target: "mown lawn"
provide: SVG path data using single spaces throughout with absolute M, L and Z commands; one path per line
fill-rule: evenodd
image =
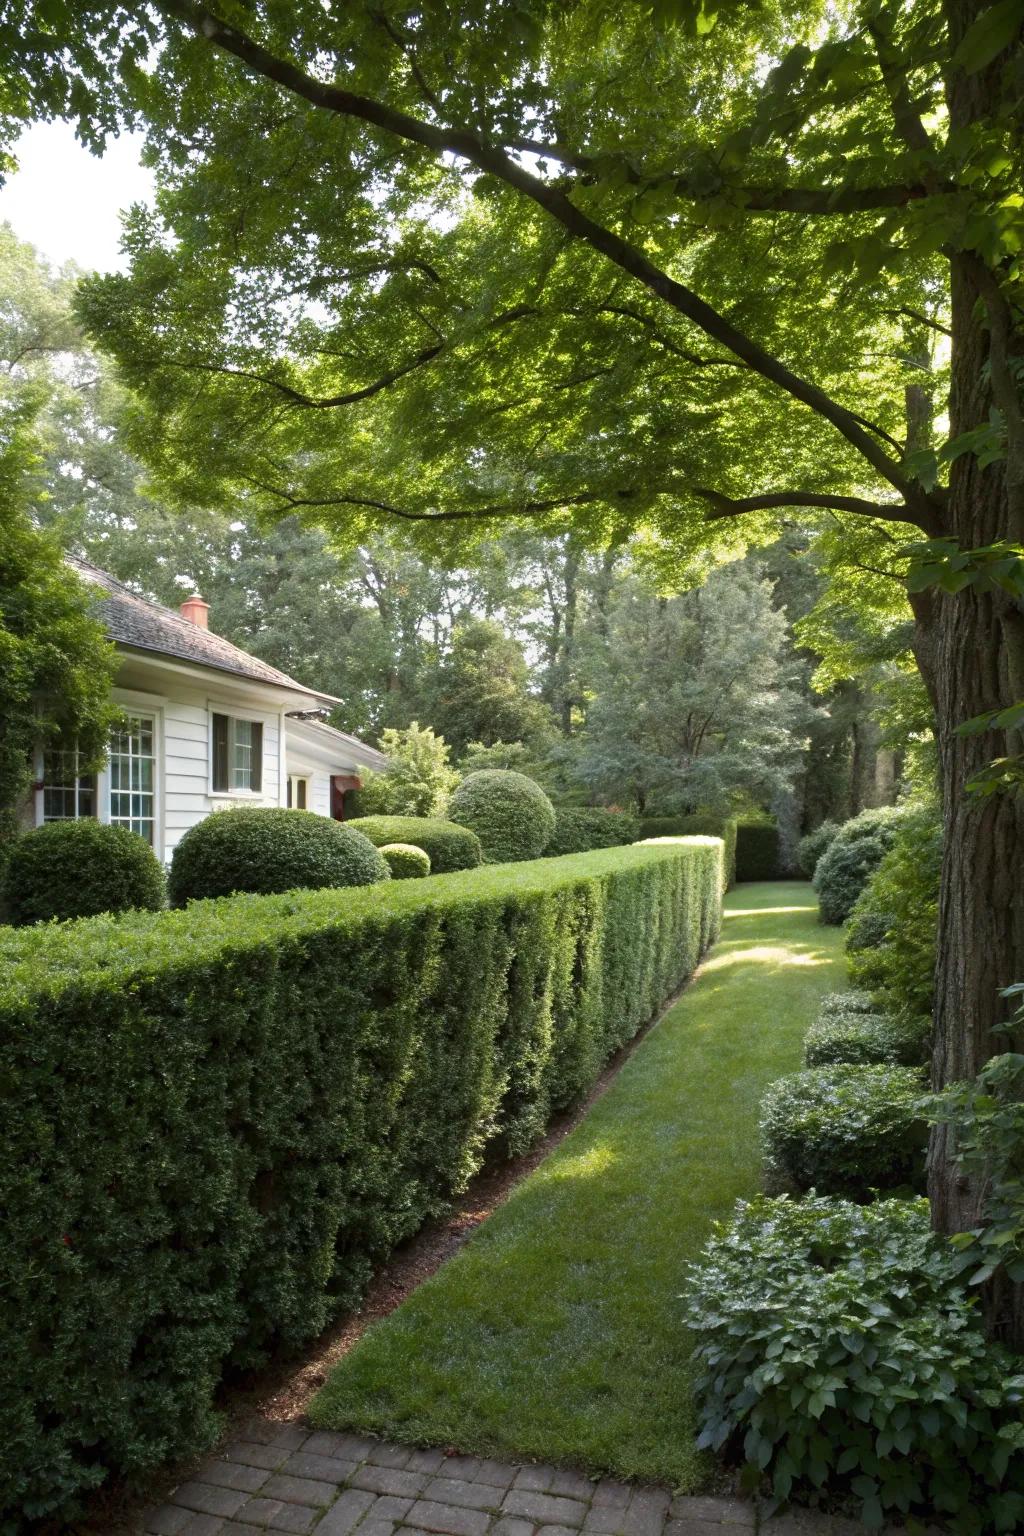
M 320 1428 L 354 1427 L 398 1439 L 492 1455 L 561 1462 L 624 1476 L 664 1481 L 687 1492 L 699 1488 L 708 1469 L 694 1448 L 689 1334 L 683 1324 L 684 1265 L 700 1248 L 711 1221 L 758 1187 L 757 1108 L 762 1089 L 769 1080 L 800 1065 L 800 1044 L 821 993 L 843 986 L 842 930 L 820 926 L 812 889 L 801 882 L 743 885 L 729 895 L 722 939 L 686 991 L 571 1135 L 479 1230 L 465 1248 L 388 1318 L 375 1326 L 337 1368 L 312 1405 L 311 1417 Z

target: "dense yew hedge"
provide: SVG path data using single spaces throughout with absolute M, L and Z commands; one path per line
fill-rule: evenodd
M 360 831 L 379 848 L 388 844 L 405 843 L 421 848 L 429 855 L 432 874 L 448 873 L 480 866 L 483 856 L 479 838 L 469 828 L 458 826 L 444 819 L 412 816 L 374 815 L 352 819 L 344 824 Z
M 166 903 L 166 881 L 163 869 L 146 840 L 129 829 L 84 818 L 47 823 L 15 839 L 0 882 L 0 909 L 8 921 L 17 925 L 53 920 L 65 920 L 135 909 L 160 910 Z
M 462 1188 L 486 1152 L 521 1152 L 553 1114 L 585 1095 L 607 1057 L 629 1039 L 690 973 L 720 925 L 720 843 L 694 843 L 628 848 L 373 886 L 193 903 L 181 910 L 3 932 L 0 938 L 0 1208 L 4 1213 L 3 1393 L 0 1399 L 0 1527 L 14 1529 L 30 1515 L 69 1516 L 76 1494 L 116 1470 L 144 1482 L 153 1465 L 209 1444 L 217 1427 L 211 1397 L 227 1364 L 256 1364 L 275 1339 L 298 1345 L 361 1295 L 374 1265 Z
M 556 807 L 554 831 L 543 850 L 545 857 L 554 857 L 636 842 L 640 837 L 640 823 L 633 813 L 600 808 L 572 807 Z
M 453 822 L 471 828 L 480 839 L 486 861 L 492 863 L 531 861 L 543 853 L 554 833 L 556 821 L 554 807 L 542 787 L 525 775 L 512 770 L 486 769 L 467 774 L 454 793 L 448 805 L 448 815 Z
M 726 888 L 730 888 L 736 881 L 737 822 L 735 818 L 716 815 L 712 813 L 696 813 L 687 815 L 665 816 L 649 816 L 641 819 L 639 836 L 644 839 L 698 835 L 720 837 L 724 845 L 724 869 Z
M 736 825 L 736 880 L 741 882 L 748 881 L 768 881 L 780 878 L 780 856 L 778 830 L 775 823 L 761 820 L 740 821 Z
M 240 807 L 216 812 L 188 829 L 173 852 L 167 888 L 172 906 L 182 906 L 190 900 L 223 897 L 238 893 L 272 894 L 295 890 L 368 885 L 391 878 L 389 868 L 371 841 L 351 827 L 308 811 L 275 807 Z
M 420 878 L 428 876 L 431 872 L 430 858 L 426 851 L 415 845 L 397 842 L 382 845 L 379 850 L 388 865 L 393 879 Z

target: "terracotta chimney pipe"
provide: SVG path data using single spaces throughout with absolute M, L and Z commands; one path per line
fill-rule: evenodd
M 208 620 L 209 604 L 205 602 L 199 594 L 194 594 L 180 604 L 180 613 L 182 617 L 204 630 L 208 629 Z

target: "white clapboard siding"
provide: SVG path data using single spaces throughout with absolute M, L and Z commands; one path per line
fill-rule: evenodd
M 316 814 L 329 817 L 331 813 L 331 796 L 330 775 L 326 771 L 316 770 L 310 776 L 310 791 L 308 808 Z

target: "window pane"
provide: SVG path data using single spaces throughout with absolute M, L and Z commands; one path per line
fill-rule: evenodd
M 154 840 L 155 729 L 151 717 L 131 716 L 112 734 L 110 766 L 110 819 L 113 824 L 122 825 L 143 836 L 152 844 Z

